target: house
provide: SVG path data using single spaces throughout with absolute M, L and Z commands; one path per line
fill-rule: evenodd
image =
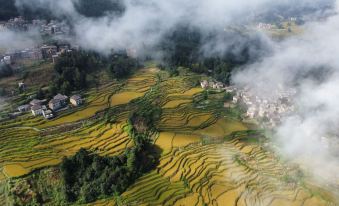
M 17 108 L 19 112 L 26 112 L 30 110 L 31 109 L 31 105 L 27 104 L 26 105 L 22 105 Z
M 232 102 L 235 104 L 239 103 L 238 102 L 238 97 L 234 96 Z
M 53 55 L 56 55 L 57 51 L 57 47 L 53 45 L 51 46 L 49 46 L 45 45 L 41 47 L 42 58 L 43 57 L 45 59 L 52 58 Z
M 54 111 L 59 109 L 62 108 L 61 102 L 59 100 L 53 99 L 51 100 L 50 100 L 48 105 L 50 109 Z
M 59 57 L 59 55 L 52 55 L 52 60 L 54 64 L 55 64 L 57 60 Z
M 34 99 L 28 104 L 32 105 L 30 106 L 41 105 L 45 103 L 47 101 L 45 100 Z
M 43 111 L 43 106 L 39 105 L 35 105 L 31 107 L 31 111 L 34 116 L 37 116 L 42 115 Z
M 83 101 L 80 95 L 73 95 L 70 99 L 70 103 L 74 106 L 78 106 L 82 104 L 83 102 Z
M 250 107 L 247 111 L 247 116 L 252 119 L 255 117 L 256 113 L 256 108 L 254 107 Z
M 53 109 L 51 110 L 55 111 L 67 105 L 67 103 L 68 97 L 64 95 L 60 94 L 58 94 L 51 100 L 50 100 L 48 105 L 50 109 Z
M 43 109 L 42 114 L 44 117 L 44 118 L 49 119 L 53 118 L 54 116 L 51 110 L 44 110 Z
M 11 56 L 5 56 L 3 59 L 4 63 L 8 65 L 10 65 L 12 63 Z
M 222 89 L 224 87 L 223 83 L 219 82 L 215 82 L 217 83 L 213 83 L 212 87 L 214 88 L 212 89 Z
M 21 82 L 18 83 L 18 88 L 21 90 L 25 90 L 25 83 Z
M 67 105 L 67 103 L 68 97 L 66 95 L 58 94 L 52 99 L 54 99 L 60 101 L 61 105 L 63 106 Z
M 205 81 L 200 82 L 202 88 L 205 89 L 207 88 L 209 84 L 208 81 L 204 80 Z

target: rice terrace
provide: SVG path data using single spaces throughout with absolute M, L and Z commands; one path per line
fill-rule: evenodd
M 121 194 L 111 196 L 100 196 L 89 205 L 206 205 L 301 205 L 305 206 L 324 205 L 334 205 L 331 194 L 320 189 L 304 178 L 298 168 L 281 160 L 266 146 L 268 136 L 254 124 L 243 122 L 241 116 L 241 109 L 236 106 L 224 107 L 224 93 L 217 90 L 206 91 L 200 88 L 199 82 L 208 77 L 192 73 L 182 68 L 179 76 L 171 77 L 168 73 L 157 68 L 145 68 L 123 81 L 105 84 L 98 89 L 91 89 L 86 93 L 87 103 L 83 106 L 70 112 L 66 112 L 53 120 L 48 121 L 40 117 L 22 116 L 15 119 L 1 122 L 0 176 L 1 186 L 0 204 L 5 205 L 15 193 L 15 203 L 24 205 L 38 196 L 48 205 L 56 205 L 61 204 L 56 196 L 60 191 L 60 173 L 58 166 L 64 158 L 74 156 L 82 147 L 93 154 L 108 158 L 121 155 L 135 144 L 130 135 L 128 120 L 131 114 L 142 107 L 161 107 L 161 113 L 154 123 L 156 129 L 151 136 L 151 141 L 157 149 L 160 156 L 155 168 L 142 175 Z M 78 201 L 74 203 L 88 205 Z M 35 182 L 43 183 L 38 186 Z

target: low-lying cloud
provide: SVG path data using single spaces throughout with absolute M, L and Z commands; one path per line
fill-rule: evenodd
M 296 88 L 298 92 L 294 100 L 296 105 L 297 110 L 295 114 L 284 119 L 281 125 L 276 130 L 276 141 L 279 151 L 288 157 L 300 162 L 313 172 L 316 177 L 332 182 L 339 177 L 337 173 L 339 167 L 338 144 L 337 135 L 339 131 L 339 109 L 338 105 L 339 95 L 339 60 L 337 55 L 339 52 L 339 15 L 334 15 L 326 20 L 315 22 L 311 22 L 304 26 L 304 33 L 293 38 L 274 44 L 273 53 L 261 60 L 245 67 L 243 71 L 235 74 L 233 80 L 236 84 L 250 87 L 259 95 L 268 95 L 279 87 L 292 88 Z
M 33 29 L 25 32 L 14 32 L 16 31 L 6 30 L 0 31 L 0 48 L 3 49 L 13 50 L 18 49 L 29 48 L 37 46 L 41 41 L 41 37 L 39 31 Z
M 123 14 L 118 17 L 112 14 L 108 14 L 98 18 L 85 17 L 78 12 L 74 5 L 80 0 L 16 0 L 16 6 L 19 8 L 25 7 L 33 10 L 42 9 L 47 10 L 56 16 L 61 16 L 67 18 L 72 25 L 75 36 L 74 40 L 84 48 L 99 51 L 103 53 L 108 53 L 113 49 L 131 48 L 136 49 L 141 53 L 146 49 L 155 46 L 162 38 L 166 34 L 173 31 L 178 24 L 186 23 L 189 26 L 199 28 L 202 33 L 207 36 L 212 31 L 224 32 L 225 27 L 250 22 L 261 14 L 279 7 L 294 8 L 319 8 L 331 3 L 334 0 L 302 0 L 296 2 L 292 0 L 279 0 L 275 1 L 267 0 L 232 0 L 228 1 L 220 0 L 213 0 L 209 1 L 201 0 L 151 0 L 147 1 L 137 0 L 126 0 L 122 1 L 125 8 Z M 222 40 L 217 42 L 218 47 L 227 48 L 229 43 Z

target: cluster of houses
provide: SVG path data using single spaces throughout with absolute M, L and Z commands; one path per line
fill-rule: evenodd
M 283 117 L 292 113 L 295 109 L 293 102 L 293 98 L 296 94 L 296 90 L 292 89 L 281 90 L 277 90 L 271 94 L 273 98 L 266 98 L 260 97 L 254 94 L 248 89 L 238 89 L 234 88 L 235 94 L 233 98 L 233 103 L 235 104 L 240 103 L 246 106 L 247 109 L 246 116 L 251 119 L 259 119 L 264 120 L 263 125 L 270 128 L 273 128 L 280 124 Z
M 204 80 L 200 82 L 202 88 L 205 89 L 210 88 L 217 89 L 221 90 L 219 89 L 224 89 L 225 87 L 225 85 L 223 83 L 214 81 L 210 81 L 210 82 L 206 80 Z
M 269 30 L 273 28 L 274 26 L 274 25 L 267 23 L 258 23 L 257 25 L 257 29 L 262 30 Z
M 234 94 L 232 102 L 235 104 L 239 104 L 243 105 L 247 109 L 246 113 L 246 117 L 250 119 L 259 119 L 263 120 L 263 126 L 271 128 L 276 127 L 280 123 L 282 118 L 287 115 L 291 113 L 295 110 L 293 102 L 293 98 L 296 94 L 296 90 L 293 89 L 277 90 L 272 94 L 272 98 L 263 98 L 256 95 L 249 89 L 240 89 L 232 86 L 226 87 L 223 83 L 214 81 L 209 81 L 205 80 L 200 82 L 202 88 L 204 89 L 211 88 L 220 90 L 224 90 L 225 92 Z
M 42 54 L 40 49 L 38 48 L 25 48 L 27 49 L 19 50 L 11 50 L 2 55 L 0 53 L 0 57 L 1 61 L 5 63 L 10 65 L 11 64 L 16 62 L 14 61 L 27 59 L 34 60 L 38 60 L 42 59 Z
M 76 107 L 77 106 L 81 105 L 83 102 L 83 100 L 80 95 L 74 95 L 69 98 L 66 95 L 58 94 L 52 98 L 47 105 L 47 100 L 43 100 L 33 99 L 29 104 L 23 105 L 18 107 L 18 111 L 22 113 L 26 112 L 31 111 L 34 116 L 38 116 L 42 115 L 45 119 L 50 119 L 54 117 L 54 112 L 56 112 L 62 109 L 67 107 L 69 103 Z
M 70 33 L 70 28 L 64 23 L 53 20 L 52 20 L 48 22 L 46 20 L 36 19 L 35 19 L 31 21 L 26 20 L 21 16 L 13 18 L 12 18 L 6 22 L 1 23 L 0 26 L 0 31 L 10 30 L 13 31 L 27 31 L 31 29 L 38 29 L 42 35 L 47 35 L 51 36 L 56 35 L 66 35 Z
M 46 35 L 66 35 L 70 33 L 70 29 L 69 28 L 66 24 L 53 20 L 48 23 L 44 22 L 39 22 L 41 23 L 37 25 L 40 26 L 40 33 Z M 36 20 L 32 22 L 38 22 L 41 20 Z
M 12 61 L 10 56 L 1 56 L 0 54 L 0 62 L 5 64 L 9 65 L 13 62 Z
M 28 48 L 21 50 L 9 50 L 4 53 L 5 54 L 0 54 L 0 61 L 10 65 L 20 60 L 37 60 L 48 59 L 53 61 L 54 64 L 56 60 L 57 60 L 62 53 L 68 52 L 72 52 L 76 47 L 71 48 L 69 44 L 65 43 L 61 43 L 57 45 L 59 46 L 53 45 L 43 45 L 40 47 Z
M 2 32 L 3 31 L 7 30 L 18 31 L 26 31 L 33 26 L 27 22 L 27 21 L 23 19 L 24 18 L 20 16 L 18 17 L 12 18 L 6 22 L 2 23 L 0 28 Z
M 49 59 L 54 61 L 59 57 L 61 53 L 71 51 L 78 48 L 78 45 L 71 48 L 69 44 L 60 42 L 56 45 L 42 45 L 30 48 L 20 49 L 12 49 L 8 50 L 0 55 L 0 61 L 7 64 L 12 64 L 19 60 L 23 60 L 27 59 L 30 60 L 34 60 Z M 38 19 L 30 21 L 25 20 L 22 16 L 10 19 L 6 22 L 0 22 L 0 31 L 8 31 L 6 30 L 24 32 L 32 29 L 36 29 L 40 30 L 41 35 L 56 35 L 69 34 L 69 28 L 66 24 L 62 23 L 52 20 L 49 23 L 45 20 L 40 20 Z

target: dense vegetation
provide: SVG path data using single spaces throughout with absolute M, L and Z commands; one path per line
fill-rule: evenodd
M 11 18 L 11 17 L 18 16 L 18 12 L 14 4 L 14 0 L 0 0 L 0 20 L 7 20 Z
M 0 79 L 4 77 L 8 77 L 12 75 L 13 75 L 13 71 L 11 67 L 11 66 L 8 65 L 3 63 L 0 63 Z
M 99 17 L 108 14 L 112 14 L 118 16 L 124 12 L 125 8 L 124 3 L 120 0 L 98 0 L 94 1 L 90 0 L 80 0 L 78 1 L 73 1 L 75 5 L 76 10 L 81 14 L 87 17 Z M 44 9 L 36 7 L 33 10 L 29 7 L 22 5 L 17 9 L 15 5 L 15 0 L 0 0 L 0 20 L 7 20 L 14 17 L 21 15 L 28 19 L 41 18 L 48 19 L 46 20 L 53 19 L 63 19 L 63 16 L 53 16 L 53 14 Z
M 128 57 L 128 55 L 124 52 L 119 52 L 121 53 L 116 53 L 112 54 L 111 59 L 111 63 L 109 67 L 109 73 L 112 77 L 117 78 L 119 79 L 128 77 L 139 65 L 138 61 L 136 59 Z
M 56 94 L 54 93 L 60 92 L 64 94 L 68 94 L 72 91 L 77 90 L 81 90 L 87 88 L 88 84 L 88 76 L 93 72 L 98 71 L 99 67 L 103 64 L 103 59 L 97 53 L 80 51 L 73 51 L 71 52 L 67 52 L 61 55 L 61 56 L 57 61 L 54 67 L 54 72 L 55 70 L 56 75 L 55 79 L 50 87 L 51 93 Z
M 229 83 L 231 74 L 234 68 L 247 63 L 252 60 L 260 57 L 261 53 L 266 50 L 264 42 L 258 37 L 254 35 L 244 34 L 239 31 L 232 31 L 220 33 L 216 32 L 213 32 L 207 35 L 203 35 L 202 31 L 196 28 L 192 28 L 186 25 L 184 26 L 179 26 L 172 32 L 165 36 L 162 42 L 160 43 L 159 48 L 164 54 L 164 65 L 161 67 L 168 68 L 170 72 L 175 74 L 175 68 L 181 66 L 190 68 L 192 72 L 201 73 L 205 73 L 211 75 L 216 79 L 225 83 Z M 218 39 L 223 42 L 228 42 L 226 51 L 217 51 L 207 54 L 203 51 L 207 44 L 212 49 L 218 46 L 218 42 L 213 42 L 214 39 Z
M 75 2 L 75 7 L 79 13 L 87 17 L 98 17 L 103 16 L 107 14 L 121 15 L 124 11 L 125 10 L 123 2 L 120 0 L 95 0 L 97 1 L 89 0 L 80 0 Z
M 68 202 L 74 202 L 76 201 L 86 203 L 94 201 L 99 197 L 118 195 L 124 191 L 142 174 L 153 168 L 157 163 L 153 146 L 148 142 L 141 142 L 131 149 L 127 150 L 124 155 L 112 157 L 102 157 L 95 154 L 91 154 L 82 148 L 75 156 L 64 159 L 61 165 L 61 170 L 65 186 L 65 197 Z
M 75 201 L 88 203 L 94 201 L 100 197 L 109 196 L 113 195 L 118 196 L 123 192 L 143 174 L 151 170 L 158 164 L 159 158 L 159 151 L 152 143 L 151 137 L 156 130 L 155 123 L 160 117 L 161 113 L 161 108 L 148 103 L 140 105 L 137 111 L 133 112 L 129 118 L 128 123 L 125 129 L 133 140 L 134 146 L 126 150 L 123 155 L 111 157 L 102 157 L 95 154 L 91 154 L 82 148 L 74 157 L 64 159 L 60 167 L 64 181 L 65 187 L 65 197 L 68 202 L 75 202 Z

